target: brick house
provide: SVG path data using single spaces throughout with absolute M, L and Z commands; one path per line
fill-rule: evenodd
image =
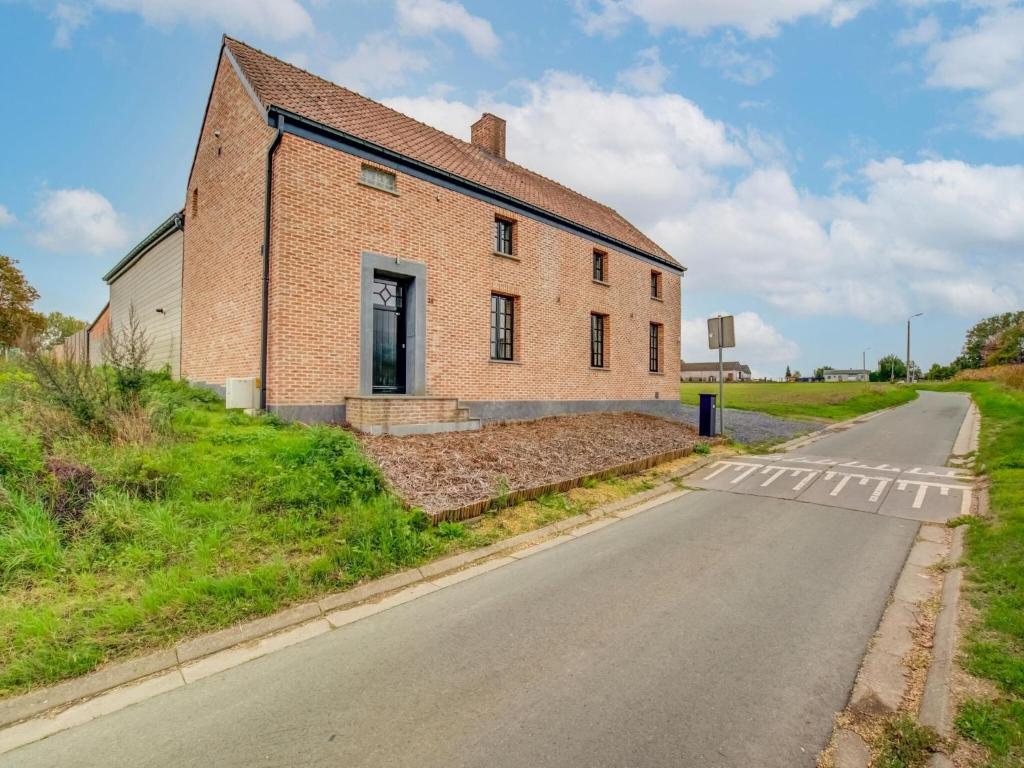
M 717 361 L 709 362 L 680 362 L 680 380 L 686 382 L 717 382 L 719 377 L 719 365 Z M 735 361 L 725 361 L 722 365 L 722 370 L 724 381 L 750 381 L 752 376 L 751 370 L 748 365 Z
M 184 213 L 181 370 L 185 379 L 219 389 L 231 378 L 258 377 L 261 405 L 286 417 L 310 421 L 348 421 L 359 429 L 400 434 L 435 429 L 475 428 L 480 421 L 531 418 L 558 413 L 623 410 L 678 414 L 681 278 L 685 268 L 616 212 L 506 159 L 504 120 L 486 113 L 471 127 L 472 142 L 466 143 L 225 36 L 189 178 Z

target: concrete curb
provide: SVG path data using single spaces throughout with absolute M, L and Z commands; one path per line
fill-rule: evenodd
M 958 566 L 947 572 L 943 584 L 940 609 L 936 622 L 933 643 L 933 654 L 919 708 L 918 719 L 921 724 L 935 729 L 940 735 L 948 737 L 952 731 L 951 682 L 956 650 L 956 627 L 959 597 L 963 576 L 963 568 Z M 962 556 L 963 540 L 967 525 L 956 527 L 948 558 L 950 564 L 957 564 Z
M 182 685 L 187 684 L 366 617 L 570 541 L 691 493 L 667 480 L 656 487 L 547 526 L 501 540 L 489 546 L 447 557 L 309 602 L 293 606 L 266 617 L 182 641 L 172 648 L 108 666 L 92 673 L 0 702 L 0 754 Z M 670 476 L 673 480 L 694 473 L 719 457 L 706 457 Z M 497 554 L 507 556 L 491 561 Z
M 884 612 L 870 647 L 863 660 L 850 700 L 850 710 L 867 715 L 883 715 L 896 712 L 902 703 L 909 673 L 903 657 L 913 647 L 912 632 L 918 621 L 918 604 L 932 595 L 934 589 L 929 569 L 946 556 L 947 547 L 932 540 L 932 535 L 919 535 L 910 551 L 893 593 L 892 600 Z M 922 526 L 921 531 L 937 526 Z

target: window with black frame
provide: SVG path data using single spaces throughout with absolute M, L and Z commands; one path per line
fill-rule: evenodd
M 593 279 L 598 282 L 607 282 L 607 254 L 598 250 L 594 250 L 593 255 Z
M 514 222 L 496 216 L 495 221 L 495 242 L 494 249 L 496 253 L 509 256 L 513 255 L 513 234 Z
M 661 298 L 662 288 L 662 276 L 660 272 L 653 270 L 651 272 L 651 297 L 657 299 Z
M 591 366 L 597 368 L 601 368 L 605 367 L 606 317 L 600 314 L 591 313 Z
M 491 359 L 511 362 L 514 358 L 514 298 L 499 294 L 492 294 L 491 299 Z
M 655 323 L 650 323 L 649 350 L 649 371 L 653 373 L 660 372 L 660 353 L 661 343 L 662 325 Z

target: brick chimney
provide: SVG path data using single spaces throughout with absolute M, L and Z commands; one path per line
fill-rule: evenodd
M 506 121 L 490 113 L 485 113 L 471 127 L 471 143 L 498 157 L 505 159 L 506 139 Z

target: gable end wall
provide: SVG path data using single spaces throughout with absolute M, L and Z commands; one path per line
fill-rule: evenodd
M 185 224 L 182 280 L 181 361 L 182 378 L 222 388 L 228 378 L 258 376 L 261 317 L 262 248 L 266 150 L 275 132 L 269 127 L 226 56 L 222 52 L 199 142 L 184 208 Z

